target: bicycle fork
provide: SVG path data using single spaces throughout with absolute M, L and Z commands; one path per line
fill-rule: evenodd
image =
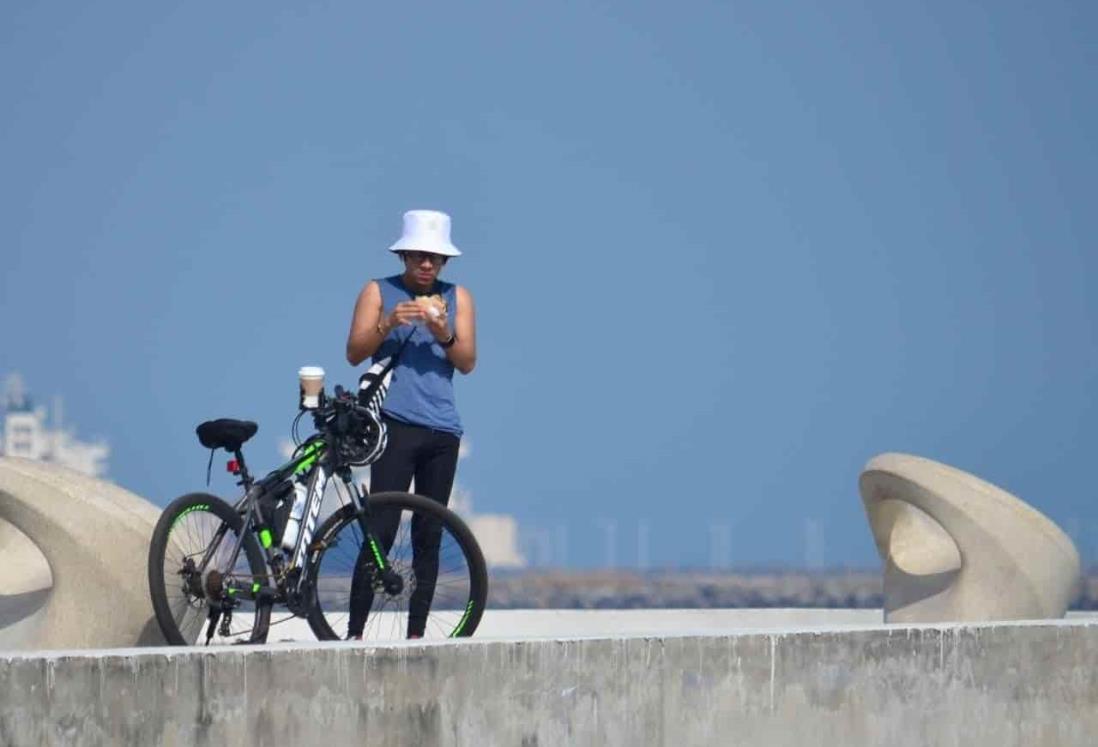
M 300 530 L 284 577 L 288 605 L 295 614 L 307 615 L 315 601 L 314 574 L 307 566 L 316 561 L 317 555 L 324 547 L 325 538 L 314 540 L 315 531 L 320 515 L 326 484 L 331 477 L 328 464 L 322 463 L 317 465 L 310 478 L 305 506 L 302 512 Z M 391 567 L 369 525 L 369 508 L 353 479 L 350 467 L 342 467 L 335 471 L 350 496 L 365 542 L 370 550 L 382 586 L 388 594 L 399 594 L 403 588 L 403 579 Z
M 368 502 L 354 481 L 351 469 L 347 466 L 336 470 L 336 476 L 341 480 L 350 498 L 365 545 L 376 571 L 376 579 L 387 594 L 394 595 L 398 594 L 403 590 L 404 582 L 401 576 L 391 567 L 382 548 L 370 526 L 370 512 Z M 310 514 L 310 523 L 304 526 L 294 557 L 296 562 L 304 565 L 306 554 L 314 563 L 318 552 L 324 548 L 324 538 L 312 543 L 314 517 Z M 299 590 L 305 599 L 312 600 L 311 589 L 307 588 L 313 581 L 311 573 L 302 573 Z M 316 469 L 322 474 L 317 484 L 322 485 L 326 478 L 322 465 Z M 317 494 L 316 499 L 318 507 L 320 498 Z
M 397 595 L 403 591 L 404 579 L 393 569 L 370 527 L 370 514 L 368 502 L 351 479 L 349 468 L 342 476 L 352 498 L 352 502 L 355 508 L 356 519 L 363 536 L 364 542 L 369 551 L 375 565 L 382 588 L 388 595 Z

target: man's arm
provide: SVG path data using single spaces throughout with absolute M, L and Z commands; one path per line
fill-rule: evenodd
M 356 302 L 346 348 L 346 358 L 351 365 L 357 365 L 375 353 L 386 337 L 388 331 L 379 329 L 383 308 L 380 289 L 376 281 L 371 280 L 360 293 Z
M 437 320 L 427 320 L 426 325 L 436 339 L 442 342 L 446 341 L 452 333 L 456 338 L 454 344 L 444 350 L 447 357 L 457 370 L 464 374 L 468 374 L 474 369 L 476 362 L 475 310 L 472 296 L 463 286 L 457 286 L 456 291 L 456 309 L 454 313 L 452 327 L 450 321 L 444 317 Z

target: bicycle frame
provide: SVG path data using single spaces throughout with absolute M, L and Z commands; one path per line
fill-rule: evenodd
M 259 601 L 264 598 L 264 588 L 269 596 L 280 592 L 301 594 L 306 591 L 307 575 L 303 573 L 321 511 L 325 489 L 332 477 L 340 477 L 354 507 L 365 540 L 369 546 L 379 572 L 389 571 L 389 564 L 369 526 L 368 494 L 364 494 L 353 480 L 350 468 L 337 462 L 333 453 L 319 439 L 306 443 L 303 453 L 270 473 L 259 482 L 254 482 L 247 472 L 241 453 L 236 454 L 241 473 L 241 485 L 245 487 L 245 493 L 233 508 L 243 515 L 242 528 L 221 572 L 235 567 L 246 535 L 251 532 L 257 536 L 264 550 L 266 564 L 271 573 L 267 576 L 265 588 L 254 582 L 250 588 L 232 588 L 231 594 L 244 599 Z M 307 471 L 307 493 L 299 533 L 287 565 L 282 566 L 283 550 L 273 544 L 269 529 L 256 530 L 256 526 L 267 524 L 268 517 L 263 517 L 259 502 L 270 489 L 287 479 Z M 199 567 L 203 574 L 228 528 L 220 526 Z M 292 582 L 288 587 L 283 584 L 287 580 Z
M 332 475 L 338 476 L 346 487 L 353 503 L 360 527 L 387 589 L 399 585 L 369 526 L 368 502 L 353 481 L 349 464 L 342 463 L 338 448 L 329 448 L 344 436 L 326 428 L 318 412 L 314 411 L 318 433 L 324 434 L 307 439 L 292 459 L 257 482 L 250 477 L 240 448 L 234 452 L 244 494 L 233 508 L 243 516 L 242 527 L 224 569 L 229 570 L 235 567 L 246 536 L 250 531 L 256 534 L 264 551 L 268 573 L 265 586 L 254 580 L 250 589 L 229 588 L 228 594 L 269 604 L 277 598 L 287 603 L 296 614 L 303 612 L 298 602 L 302 599 L 309 603 L 308 574 L 303 573 L 322 505 L 325 489 Z M 259 499 L 287 479 L 297 479 L 306 470 L 308 485 L 306 503 L 300 520 L 301 524 L 288 566 L 282 567 L 282 549 L 273 547 L 268 518 L 262 515 Z M 393 355 L 376 364 L 360 380 L 359 398 L 370 403 L 379 411 L 393 367 L 412 336 L 410 332 Z M 228 527 L 220 526 L 198 569 L 200 574 L 205 574 L 214 550 L 219 547 Z M 337 385 L 335 402 L 340 403 L 343 390 Z M 321 402 L 327 399 L 321 391 Z M 292 581 L 292 588 L 287 587 L 287 581 Z M 373 380 L 366 379 L 372 372 Z

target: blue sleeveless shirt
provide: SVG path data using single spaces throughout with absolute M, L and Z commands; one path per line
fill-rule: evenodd
M 413 425 L 426 427 L 462 436 L 462 427 L 455 403 L 453 388 L 454 365 L 447 358 L 444 350 L 423 323 L 412 325 L 401 325 L 392 330 L 371 359 L 371 363 L 396 353 L 410 333 L 412 338 L 405 347 L 394 370 L 389 390 L 382 407 L 383 412 L 394 419 Z M 415 299 L 416 294 L 406 287 L 400 274 L 376 280 L 381 291 L 384 317 L 388 317 L 398 303 Z M 431 294 L 441 295 L 446 300 L 448 316 L 453 320 L 456 312 L 456 285 L 437 280 Z

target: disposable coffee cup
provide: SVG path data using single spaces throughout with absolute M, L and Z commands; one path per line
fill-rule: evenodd
M 298 371 L 301 395 L 301 406 L 307 409 L 316 409 L 319 405 L 319 398 L 324 386 L 324 379 L 325 373 L 323 368 L 314 366 L 305 366 Z

